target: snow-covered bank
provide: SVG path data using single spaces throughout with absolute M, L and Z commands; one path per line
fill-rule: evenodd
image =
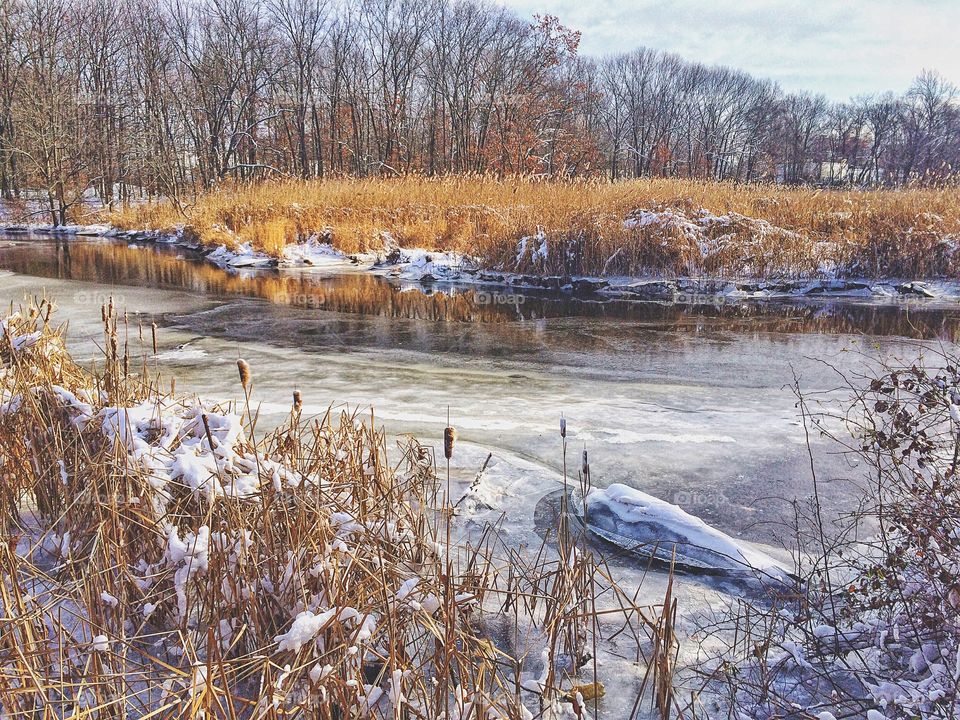
M 893 304 L 923 302 L 960 303 L 960 280 L 862 279 L 771 279 L 675 278 L 616 276 L 608 277 L 535 275 L 485 269 L 478 258 L 454 252 L 438 252 L 420 248 L 397 248 L 386 253 L 344 254 L 328 243 L 312 238 L 303 244 L 288 245 L 279 259 L 269 257 L 245 244 L 232 251 L 221 245 L 205 256 L 212 262 L 225 268 L 256 267 L 295 268 L 314 267 L 327 270 L 348 269 L 369 272 L 412 287 L 483 287 L 572 296 L 595 300 L 648 301 L 696 305 L 717 305 L 747 301 L 842 298 Z

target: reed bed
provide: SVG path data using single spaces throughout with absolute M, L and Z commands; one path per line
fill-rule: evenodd
M 253 397 L 257 368 L 238 362 L 240 402 L 218 407 L 177 393 L 156 368 L 157 328 L 136 326 L 110 304 L 102 309 L 104 358 L 92 369 L 78 367 L 68 353 L 63 330 L 54 326 L 52 303 L 40 299 L 10 314 L 0 328 L 0 514 L 6 542 L 0 544 L 0 716 L 7 718 L 91 717 L 290 718 L 474 718 L 593 717 L 604 714 L 603 671 L 596 658 L 607 637 L 618 636 L 617 648 L 656 676 L 674 644 L 675 603 L 641 606 L 612 580 L 606 566 L 562 520 L 540 548 L 521 554 L 489 524 L 464 535 L 450 483 L 448 462 L 456 456 L 455 432 L 450 429 L 439 464 L 431 448 L 410 439 L 399 444 L 395 463 L 388 458 L 386 437 L 370 417 L 344 412 L 307 417 L 295 390 L 287 420 L 271 430 L 260 429 Z M 663 709 L 670 678 L 661 676 L 656 686 L 656 707 Z M 579 481 L 590 485 L 586 459 Z
M 345 252 L 382 252 L 396 245 L 459 252 L 478 257 L 484 267 L 506 271 L 560 275 L 699 275 L 765 277 L 955 277 L 960 274 L 960 191 L 956 187 L 866 191 L 841 191 L 667 179 L 638 180 L 614 183 L 599 181 L 546 182 L 528 178 L 500 179 L 483 176 L 428 178 L 416 176 L 393 179 L 339 179 L 309 182 L 286 180 L 246 185 L 224 185 L 201 195 L 183 211 L 165 202 L 134 206 L 111 215 L 109 220 L 121 229 L 181 230 L 189 238 L 206 245 L 250 243 L 256 248 L 278 256 L 285 245 L 320 236 Z

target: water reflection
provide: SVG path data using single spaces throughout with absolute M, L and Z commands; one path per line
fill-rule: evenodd
M 920 303 L 895 306 L 832 300 L 800 302 L 773 301 L 714 305 L 684 305 L 641 302 L 583 300 L 538 293 L 479 289 L 402 287 L 386 279 L 363 272 L 329 274 L 313 271 L 246 270 L 227 273 L 178 248 L 151 245 L 138 247 L 110 241 L 77 241 L 38 240 L 0 244 L 0 267 L 26 275 L 126 286 L 150 287 L 185 291 L 220 298 L 241 297 L 258 298 L 308 311 L 359 314 L 390 318 L 470 323 L 512 323 L 523 320 L 571 317 L 618 320 L 650 328 L 696 333 L 705 329 L 742 333 L 759 332 L 792 333 L 852 333 L 955 341 L 960 338 L 960 308 L 926 308 Z

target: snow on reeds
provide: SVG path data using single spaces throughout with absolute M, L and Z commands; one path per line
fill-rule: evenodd
M 960 272 L 960 192 L 957 188 L 862 191 L 826 191 L 807 188 L 659 179 L 612 183 L 596 181 L 552 182 L 472 176 L 429 178 L 416 176 L 394 179 L 283 181 L 221 187 L 201 195 L 183 216 L 167 203 L 140 205 L 113 215 L 110 220 L 120 228 L 166 230 L 182 227 L 185 235 L 209 246 L 251 244 L 253 248 L 278 257 L 286 246 L 319 236 L 344 252 L 385 251 L 396 246 L 463 253 L 478 258 L 484 267 L 511 272 L 563 275 L 640 275 L 647 274 L 776 277 L 956 277 Z
M 289 420 L 271 432 L 253 431 L 257 415 L 249 396 L 257 368 L 238 362 L 244 405 L 213 405 L 164 391 L 155 362 L 155 328 L 132 327 L 111 305 L 103 309 L 105 357 L 93 371 L 81 368 L 69 357 L 61 331 L 51 326 L 51 304 L 44 299 L 8 316 L 0 329 L 0 519 L 6 539 L 0 546 L 0 716 L 13 718 L 84 717 L 522 718 L 563 713 L 586 717 L 602 705 L 604 670 L 595 660 L 604 635 L 619 634 L 618 653 L 644 663 L 646 647 L 657 646 L 657 664 L 674 651 L 670 626 L 676 608 L 642 607 L 612 582 L 603 563 L 567 537 L 560 563 L 551 538 L 529 558 L 502 542 L 493 526 L 468 541 L 449 534 L 449 494 L 442 490 L 432 449 L 409 439 L 390 461 L 385 434 L 356 414 L 305 417 L 296 391 Z M 664 677 L 656 689 L 658 705 L 667 692 Z M 454 453 L 451 430 L 446 455 Z

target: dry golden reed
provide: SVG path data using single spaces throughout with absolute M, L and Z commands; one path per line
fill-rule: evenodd
M 411 440 L 400 444 L 400 462 L 388 461 L 386 433 L 354 412 L 301 418 L 298 411 L 273 431 L 253 434 L 253 419 L 233 433 L 236 406 L 201 405 L 196 398 L 164 393 L 148 347 L 111 352 L 92 372 L 77 365 L 67 353 L 62 331 L 49 325 L 49 304 L 43 301 L 5 321 L 0 338 L 0 522 L 10 542 L 0 542 L 0 711 L 11 718 L 67 717 L 83 707 L 83 718 L 269 718 L 450 717 L 454 706 L 473 708 L 457 716 L 516 718 L 564 712 L 558 705 L 599 701 L 602 680 L 620 692 L 638 693 L 640 684 L 591 661 L 598 638 L 624 633 L 617 650 L 644 663 L 663 609 L 636 605 L 635 589 L 622 590 L 592 552 L 577 552 L 561 563 L 549 539 L 524 554 L 508 547 L 497 522 L 453 542 L 449 533 L 454 508 L 436 506 L 439 482 L 432 451 Z M 177 447 L 191 463 L 210 460 L 209 477 L 197 487 L 162 468 Z M 521 673 L 539 672 L 544 657 L 549 671 L 542 686 L 532 692 L 519 682 Z M 326 609 L 332 614 L 303 635 L 292 631 Z M 116 335 L 116 311 L 105 307 L 104 334 Z M 453 427 L 444 436 L 445 455 L 453 456 Z M 240 493 L 238 479 L 255 483 Z
M 392 245 L 457 251 L 478 257 L 486 268 L 552 274 L 693 274 L 773 276 L 805 276 L 832 270 L 842 275 L 920 277 L 960 275 L 960 192 L 958 188 L 848 191 L 666 179 L 647 179 L 613 183 L 594 180 L 550 182 L 524 178 L 502 179 L 480 176 L 433 178 L 413 176 L 394 179 L 283 180 L 252 185 L 228 185 L 200 195 L 184 216 L 166 203 L 146 204 L 116 212 L 108 217 L 119 228 L 169 231 L 180 227 L 185 237 L 207 245 L 247 243 L 277 256 L 284 245 L 319 236 L 345 252 L 382 251 Z M 637 210 L 670 210 L 691 219 L 702 209 L 725 219 L 705 229 L 713 250 L 707 260 L 678 226 L 624 226 L 624 220 Z M 533 243 L 519 247 L 521 238 L 546 238 L 546 252 L 538 254 Z

